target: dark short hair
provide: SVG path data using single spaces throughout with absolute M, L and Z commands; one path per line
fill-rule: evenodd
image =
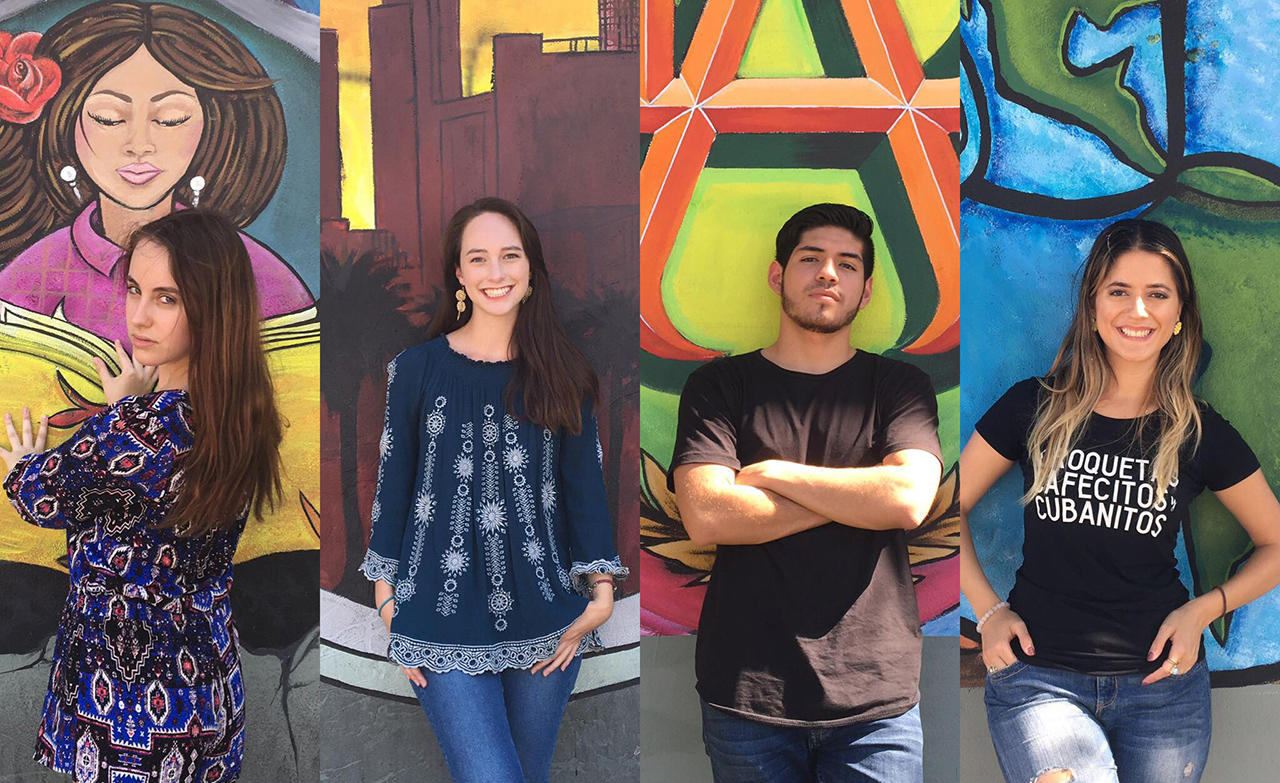
M 822 203 L 806 207 L 789 218 L 778 232 L 776 239 L 776 260 L 785 269 L 790 256 L 797 246 L 803 233 L 810 229 L 831 226 L 847 230 L 864 243 L 863 257 L 865 278 L 870 278 L 874 269 L 874 243 L 872 235 L 874 225 L 870 216 L 858 209 L 848 205 L 829 203 Z

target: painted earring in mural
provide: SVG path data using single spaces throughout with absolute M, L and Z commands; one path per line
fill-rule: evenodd
M 1020 3 L 1013 0 L 967 0 L 961 4 L 964 133 L 961 153 L 965 270 L 965 341 L 1007 340 L 1009 323 L 1025 324 L 1008 351 L 971 353 L 966 359 L 963 407 L 974 421 L 1013 381 L 1043 372 L 1058 347 L 1081 251 L 1109 224 L 1124 217 L 1144 217 L 1165 224 L 1178 234 L 1195 269 L 1206 320 L 1198 389 L 1251 443 L 1264 467 L 1280 461 L 1280 440 L 1253 435 L 1274 431 L 1274 392 L 1280 382 L 1270 307 L 1241 307 L 1241 302 L 1280 302 L 1280 278 L 1261 260 L 1272 258 L 1280 232 L 1276 206 L 1280 201 L 1280 117 L 1249 100 L 1256 84 L 1272 82 L 1280 70 L 1270 39 L 1257 33 L 1280 22 L 1273 2 L 1250 0 L 1224 5 L 1212 2 L 1118 4 Z M 1268 609 L 1228 613 L 1210 623 L 1205 658 L 1219 683 L 1250 684 L 1280 679 L 1280 612 L 1269 598 Z M 1252 551 L 1248 535 L 1215 498 L 1197 500 L 1198 522 L 1183 529 L 1177 551 L 1180 578 L 1193 595 L 1205 594 L 1234 574 Z M 993 584 L 1011 587 L 1023 538 L 1021 519 L 991 517 L 990 502 L 976 510 L 976 523 L 988 532 L 977 545 Z M 962 625 L 966 685 L 981 683 L 977 635 L 968 620 Z M 997 485 L 1000 506 L 1021 487 Z
M 190 180 L 189 185 L 192 192 L 192 207 L 198 207 L 201 194 L 205 187 L 206 183 L 203 177 L 197 175 Z
M 78 186 L 78 172 L 74 166 L 64 166 L 60 172 L 60 178 L 69 185 L 72 189 L 77 201 L 81 201 L 83 199 Z
M 276 402 L 289 425 L 281 447 L 287 501 L 261 524 L 249 524 L 236 553 L 238 590 L 271 592 L 274 598 L 237 617 L 243 643 L 265 654 L 245 654 L 246 671 L 279 670 L 280 656 L 304 658 L 310 632 L 316 627 L 315 580 L 317 557 L 319 325 L 312 296 L 296 269 L 314 274 L 319 253 L 275 226 L 297 219 L 307 192 L 280 189 L 292 140 L 305 153 L 314 146 L 305 133 L 290 140 L 281 95 L 292 95 L 291 112 L 304 118 L 317 91 L 317 58 L 270 9 L 252 22 L 217 2 L 187 0 L 182 6 L 114 0 L 95 3 L 60 0 L 0 11 L 4 77 L 0 91 L 0 377 L 22 381 L 0 385 L 0 410 L 49 413 L 49 446 L 58 446 L 85 421 L 108 408 L 94 361 L 118 373 L 123 364 L 112 344 L 117 339 L 131 352 L 121 254 L 134 227 L 191 207 L 230 219 L 249 257 L 257 283 L 261 335 L 275 382 Z M 24 525 L 8 506 L 0 510 L 0 604 L 0 656 L 28 653 L 46 643 L 56 622 L 67 571 L 65 535 Z M 289 716 L 278 701 L 260 720 L 259 748 L 284 756 L 304 752 L 290 745 Z M 5 694 L 4 698 L 26 700 L 29 694 Z M 289 253 L 289 264 L 268 243 Z M 2 715 L 0 733 L 12 733 Z
M 960 131 L 956 16 L 953 5 L 850 0 L 836 4 L 648 0 L 643 18 L 640 123 L 647 145 L 641 171 L 640 344 L 646 355 L 641 390 L 643 627 L 647 633 L 680 634 L 694 632 L 716 548 L 690 541 L 666 482 L 679 394 L 691 372 L 712 357 L 747 352 L 774 340 L 778 302 L 763 281 L 775 227 L 804 205 L 825 201 L 855 205 L 874 217 L 877 243 L 876 298 L 860 316 L 853 343 L 859 348 L 908 361 L 926 370 L 937 392 L 946 470 L 932 515 L 908 536 L 921 620 L 928 634 L 956 634 L 958 529 L 954 433 L 958 425 L 959 286 L 958 167 L 952 135 Z

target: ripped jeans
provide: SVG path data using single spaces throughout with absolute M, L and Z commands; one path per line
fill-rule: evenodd
M 1007 783 L 1031 783 L 1041 777 L 1057 783 L 1199 783 L 1209 751 L 1211 728 L 1210 684 L 1207 666 L 1201 659 L 1190 671 L 1143 686 L 1143 675 L 1093 676 L 1017 662 L 987 677 L 985 696 L 989 727 L 998 760 Z

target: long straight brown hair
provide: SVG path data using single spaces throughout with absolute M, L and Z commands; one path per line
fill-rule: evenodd
M 480 214 L 493 213 L 507 218 L 517 229 L 530 269 L 531 297 L 519 306 L 511 347 L 515 356 L 515 373 L 505 392 L 504 402 L 508 411 L 540 426 L 579 433 L 582 427 L 581 410 L 584 400 L 597 401 L 599 380 L 584 355 L 571 341 L 556 316 L 541 241 L 536 229 L 523 212 L 513 203 L 496 197 L 484 197 L 456 211 L 446 228 L 443 245 L 444 296 L 428 328 L 427 340 L 450 333 L 467 323 L 475 309 L 473 304 L 459 315 L 454 308 L 456 292 L 462 288 L 455 274 L 461 263 L 462 235 L 466 226 Z
M 125 251 L 126 264 L 139 243 L 151 242 L 166 250 L 188 324 L 191 340 L 188 361 L 188 383 L 194 445 L 183 457 L 181 486 L 162 527 L 173 528 L 184 537 L 231 529 L 250 504 L 260 520 L 266 507 L 275 508 L 282 496 L 280 446 L 283 425 L 274 400 L 274 391 L 260 336 L 260 308 L 250 257 L 233 223 L 216 213 L 194 209 L 176 211 L 135 231 Z
M 1203 327 L 1190 262 L 1176 233 L 1161 223 L 1139 219 L 1125 219 L 1109 225 L 1096 239 L 1083 269 L 1074 316 L 1048 374 L 1027 446 L 1033 469 L 1032 485 L 1022 500 L 1026 504 L 1049 484 L 1082 433 L 1112 374 L 1101 337 L 1096 330 L 1096 294 L 1119 257 L 1134 249 L 1161 255 L 1171 268 L 1180 302 L 1182 329 L 1161 349 L 1148 394 L 1148 402 L 1154 402 L 1159 423 L 1153 467 L 1157 501 L 1162 498 L 1178 473 L 1179 451 L 1187 444 L 1197 449 L 1202 428 L 1199 408 L 1192 389 L 1201 349 Z M 1145 419 L 1135 427 L 1134 437 L 1142 438 Z

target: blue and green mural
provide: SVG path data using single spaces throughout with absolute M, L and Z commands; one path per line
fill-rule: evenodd
M 961 5 L 963 134 L 961 157 L 962 239 L 961 428 L 966 441 L 976 420 L 1012 382 L 1047 370 L 1070 317 L 1073 285 L 1090 244 L 1104 226 L 1122 217 L 1141 216 L 1167 223 L 1181 236 L 1194 268 L 1204 316 L 1207 365 L 1196 390 L 1226 416 L 1253 446 L 1274 486 L 1280 474 L 1280 441 L 1270 404 L 1280 379 L 1270 328 L 1280 293 L 1280 279 L 1264 260 L 1280 238 L 1280 118 L 1265 88 L 1280 70 L 1280 50 L 1274 45 L 1280 7 L 1264 0 L 1131 2 L 1076 0 L 967 0 Z M 1280 594 L 1272 593 L 1214 623 L 1206 632 L 1207 657 L 1217 686 L 1275 681 L 1280 673 Z M 1216 500 L 1207 494 L 1194 505 L 1193 523 L 1177 545 L 1181 577 L 1194 594 L 1208 591 L 1228 578 L 1250 554 L 1249 537 Z M 1020 561 L 1022 527 L 1017 507 L 1021 478 L 1011 474 L 994 487 L 972 516 L 975 545 L 996 591 L 1006 595 Z M 971 606 L 963 605 L 964 682 L 976 686 L 981 677 Z

